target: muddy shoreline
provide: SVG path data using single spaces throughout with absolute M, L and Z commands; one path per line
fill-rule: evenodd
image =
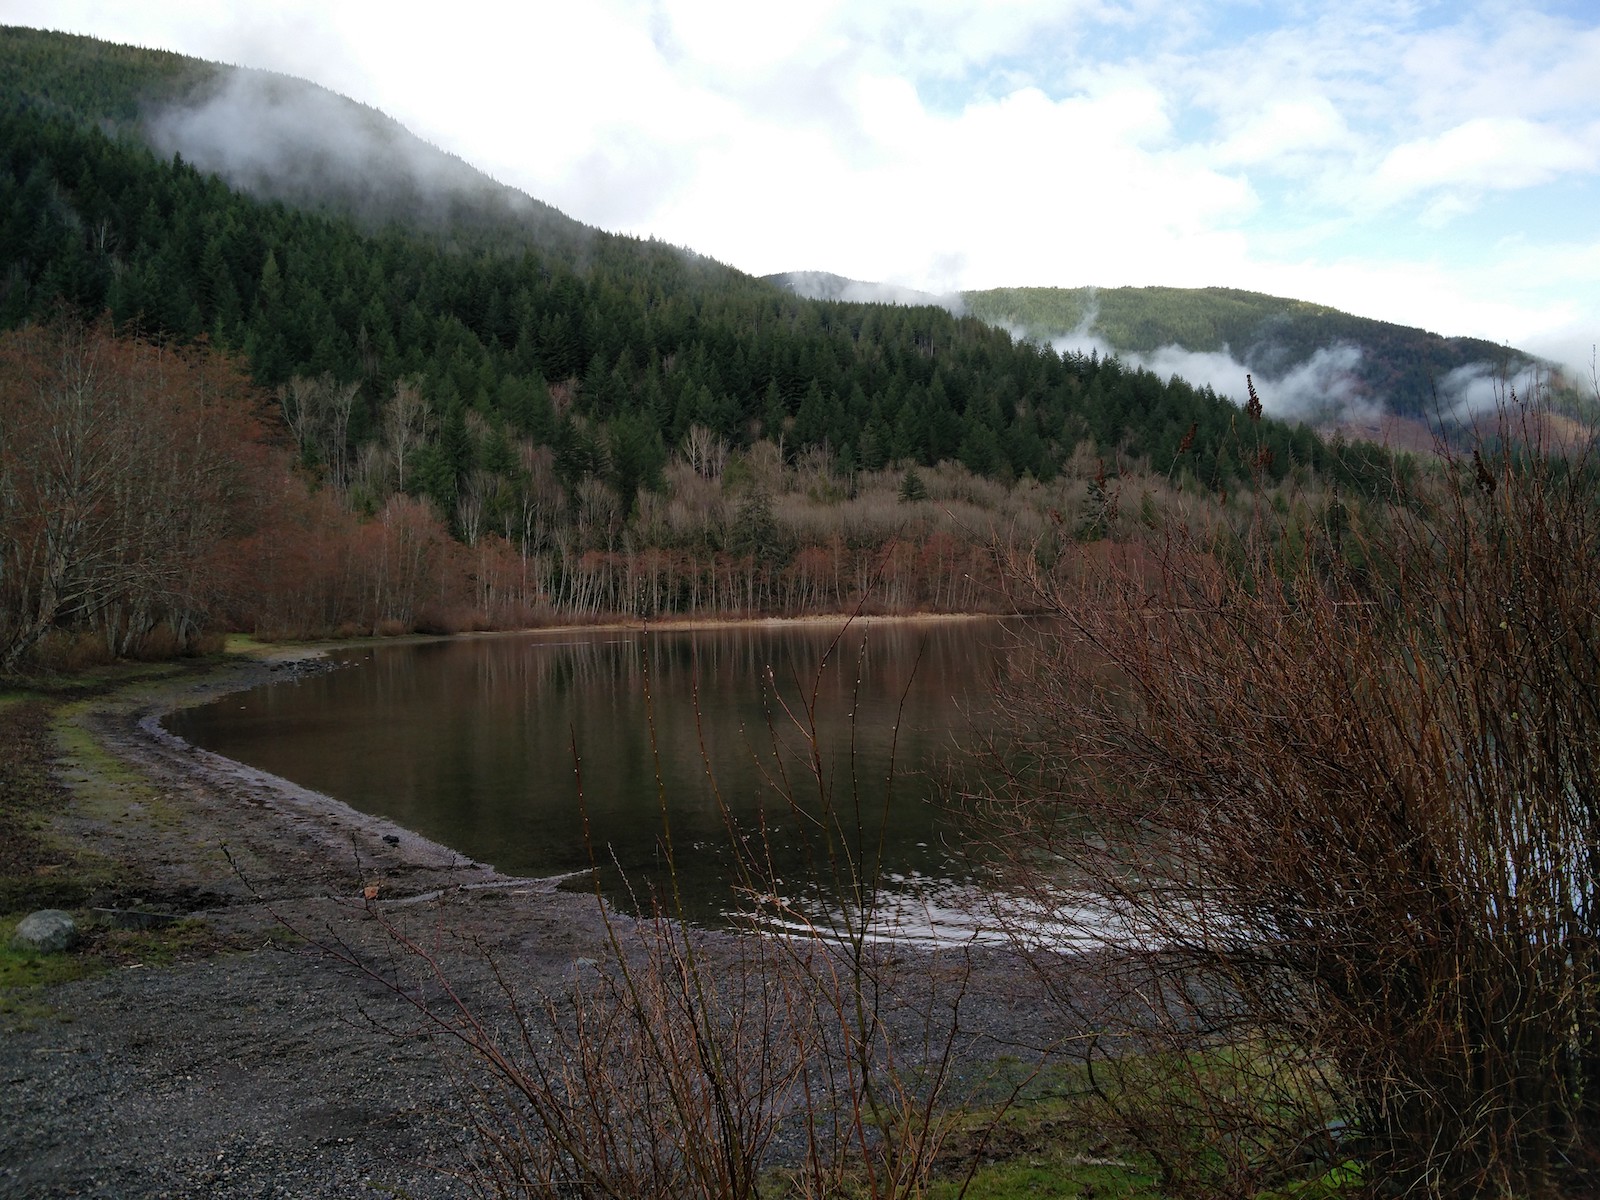
M 160 716 L 174 708 L 281 679 L 293 656 L 227 665 L 202 678 L 131 689 L 90 705 L 71 719 L 115 765 L 69 754 L 58 767 L 73 800 L 55 820 L 61 834 L 126 868 L 101 906 L 160 911 L 205 922 L 221 952 L 159 968 L 133 964 L 45 991 L 43 1011 L 6 1019 L 0 1050 L 4 1119 L 0 1134 L 0 1196 L 367 1196 L 452 1197 L 471 1194 L 453 1174 L 466 1159 L 455 1083 L 461 1060 L 418 1029 L 417 1013 L 374 981 L 314 944 L 340 944 L 375 962 L 392 949 L 376 928 L 365 898 L 408 928 L 449 929 L 442 952 L 448 968 L 466 980 L 478 972 L 485 950 L 516 958 L 533 981 L 570 974 L 574 960 L 601 952 L 604 931 L 593 898 L 558 891 L 554 881 L 517 880 L 340 802 L 189 746 L 160 727 Z
M 189 746 L 160 727 L 163 713 L 283 677 L 320 652 L 312 648 L 227 664 L 204 676 L 133 687 L 87 705 L 71 719 L 93 747 L 64 757 L 57 770 L 72 798 L 55 820 L 58 831 L 125 868 L 107 906 L 162 909 L 204 922 L 217 952 L 163 966 L 132 964 L 46 990 L 41 1011 L 0 1018 L 0 1196 L 455 1197 L 473 1194 L 459 1173 L 477 1151 L 466 1131 L 459 1082 L 471 1064 L 383 982 L 415 975 L 385 924 L 426 945 L 448 977 L 487 1006 L 499 1000 L 488 965 L 492 960 L 520 992 L 558 994 L 609 948 L 606 922 L 594 896 L 559 889 L 557 880 L 516 879 L 345 804 Z M 1057 1032 L 1006 954 L 980 951 L 964 1019 L 989 1055 L 1047 1041 Z M 707 935 L 709 950 L 732 952 L 733 935 Z M 341 960 L 353 957 L 379 969 L 368 974 Z

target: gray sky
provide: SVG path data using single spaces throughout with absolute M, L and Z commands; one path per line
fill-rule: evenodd
M 386 111 L 432 142 L 587 223 L 682 244 L 756 274 L 808 268 L 937 291 L 998 286 L 1228 285 L 1312 300 L 1368 316 L 1513 344 L 1587 368 L 1600 324 L 1600 10 L 1592 0 L 1470 4 L 1348 0 L 1325 4 L 1170 0 L 933 0 L 929 3 L 586 0 L 516 4 L 281 0 L 269 4 L 0 0 L 0 22 L 66 30 L 300 75 Z

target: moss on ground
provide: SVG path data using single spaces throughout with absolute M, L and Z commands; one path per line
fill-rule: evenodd
M 169 685 L 172 679 L 215 667 L 215 660 L 186 660 L 173 663 L 123 663 L 67 675 L 43 676 L 9 684 L 0 695 L 0 917 L 45 908 L 76 908 L 97 892 L 125 886 L 129 869 L 85 848 L 66 823 L 112 826 L 128 818 L 135 805 L 141 821 L 176 821 L 176 814 L 146 778 L 104 750 L 81 720 L 90 708 L 115 691 L 134 698 L 149 688 Z
M 86 847 L 67 824 L 114 824 L 131 818 L 135 805 L 141 822 L 177 819 L 151 782 L 104 750 L 78 719 L 91 702 L 114 688 L 160 675 L 168 679 L 175 671 L 137 664 L 121 672 L 100 672 L 98 679 L 61 679 L 0 694 L 0 1013 L 12 1018 L 47 1015 L 52 1011 L 42 998 L 46 988 L 121 966 L 159 966 L 228 949 L 205 921 L 173 919 L 151 929 L 124 929 L 105 922 L 88 906 L 140 886 L 128 867 Z M 69 952 L 42 954 L 12 950 L 9 944 L 18 922 L 26 913 L 51 907 L 71 911 L 80 924 L 83 941 Z
M 24 913 L 37 908 L 70 908 L 83 902 L 89 893 L 88 876 L 96 873 L 83 852 L 64 844 L 53 828 L 53 819 L 64 810 L 68 796 L 52 773 L 58 755 L 53 728 L 55 705 L 44 698 L 28 697 L 0 708 L 0 915 Z
M 50 988 L 121 968 L 157 968 L 205 957 L 233 947 L 226 943 L 207 922 L 191 919 L 177 920 L 162 928 L 139 930 L 114 928 L 79 911 L 82 939 L 72 950 L 47 954 L 12 949 L 9 942 L 21 917 L 0 918 L 0 1017 L 9 1028 L 32 1026 L 45 1021 L 69 1022 L 72 1018 L 50 1002 Z

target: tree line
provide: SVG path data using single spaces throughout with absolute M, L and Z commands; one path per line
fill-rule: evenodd
M 513 624 L 577 616 L 804 610 L 852 604 L 871 592 L 887 608 L 983 608 L 994 604 L 989 542 L 1114 537 L 1170 507 L 1240 498 L 1256 487 L 1360 496 L 1387 475 L 1388 457 L 1374 448 L 1330 448 L 1306 428 L 1262 420 L 1242 452 L 1235 406 L 1210 391 L 1093 355 L 1066 355 L 939 309 L 811 302 L 669 245 L 597 233 L 547 239 L 508 208 L 447 229 L 386 224 L 250 198 L 180 159 L 160 160 L 130 134 L 109 135 L 85 113 L 123 111 L 144 69 L 171 92 L 193 85 L 181 64 L 131 51 L 101 90 L 58 82 L 50 95 L 13 78 L 0 122 L 0 325 L 24 340 L 86 337 L 121 363 L 158 359 L 232 373 L 249 418 L 225 427 L 242 457 L 279 464 L 257 476 L 278 492 L 253 571 L 285 581 L 245 606 L 212 604 L 208 621 L 283 633 Z M 54 621 L 105 626 L 109 614 L 65 603 Z M 96 410 L 132 422 L 143 409 L 109 401 Z M 107 646 L 132 646 L 142 635 L 106 630 Z M 205 622 L 177 615 L 180 643 Z
M 954 458 L 983 476 L 1050 480 L 1083 439 L 1161 458 L 1196 424 L 1193 460 L 1202 474 L 1239 477 L 1241 465 L 1222 456 L 1234 407 L 1209 392 L 1108 362 L 1056 355 L 975 320 L 958 320 L 940 310 L 810 302 L 662 244 L 597 234 L 581 268 L 529 245 L 485 236 L 450 239 L 394 228 L 371 234 L 350 221 L 253 201 L 194 169 L 58 117 L 21 109 L 0 121 L 1 170 L 8 183 L 2 228 L 12 261 L 0 298 L 0 322 L 12 327 L 63 302 L 149 336 L 188 340 L 201 336 L 246 358 L 257 381 L 270 388 L 325 375 L 358 388 L 347 434 L 350 449 L 372 438 L 397 384 L 418 386 L 438 419 L 422 490 L 447 510 L 486 449 L 459 436 L 467 415 L 557 449 L 567 485 L 594 474 L 620 489 L 653 479 L 653 467 L 699 423 L 738 446 L 766 437 L 796 452 L 825 442 L 843 463 L 875 471 L 891 460 L 929 465 Z M 1330 470 L 1332 459 L 1309 432 L 1285 425 L 1273 430 L 1279 475 L 1297 463 Z

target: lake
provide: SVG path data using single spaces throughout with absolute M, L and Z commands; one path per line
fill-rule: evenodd
M 167 728 L 195 744 L 378 814 L 508 873 L 543 876 L 577 871 L 587 887 L 598 863 L 607 897 L 636 912 L 676 887 L 684 914 L 698 922 L 724 923 L 752 893 L 782 897 L 780 921 L 830 922 L 857 909 L 854 880 L 877 879 L 873 910 L 911 936 L 969 922 L 963 911 L 982 862 L 938 783 L 972 733 L 991 721 L 990 687 L 1006 658 L 1010 627 L 995 619 L 856 623 L 744 624 L 716 629 L 544 633 L 366 646 L 334 653 L 341 669 L 272 685 L 172 714 Z

